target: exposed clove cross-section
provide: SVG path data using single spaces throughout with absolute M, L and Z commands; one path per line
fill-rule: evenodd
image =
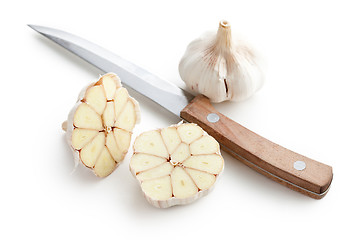
M 121 86 L 120 78 L 112 73 L 104 74 L 97 82 L 91 84 L 81 92 L 77 103 L 69 114 L 67 122 L 62 126 L 67 132 L 67 140 L 74 152 L 75 162 L 81 161 L 85 166 L 93 170 L 96 175 L 103 178 L 113 172 L 119 162 L 123 160 L 129 148 L 133 128 L 140 118 L 138 105 L 137 101 L 130 97 L 126 89 Z
M 131 159 L 130 164 L 130 169 L 132 173 L 138 180 L 145 197 L 154 207 L 165 208 L 180 204 L 187 204 L 207 194 L 215 183 L 224 166 L 224 161 L 220 153 L 219 143 L 198 126 L 196 124 L 188 123 L 151 131 L 145 132 L 138 136 L 134 143 L 134 154 Z

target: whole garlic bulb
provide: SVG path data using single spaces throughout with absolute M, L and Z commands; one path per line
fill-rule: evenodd
M 260 89 L 264 81 L 264 75 L 260 65 L 261 60 L 255 50 L 242 40 L 238 38 L 232 37 L 230 25 L 227 21 L 221 21 L 217 32 L 208 33 L 190 43 L 186 51 L 179 64 L 179 72 L 181 77 L 186 84 L 192 91 L 205 95 L 213 102 L 220 102 L 228 100 L 235 101 L 239 101 L 247 99 Z

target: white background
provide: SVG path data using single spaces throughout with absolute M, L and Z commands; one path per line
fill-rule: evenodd
M 360 36 L 359 32 L 360 18 L 358 1 L 169 1 L 63 1 L 2 1 L 0 19 L 1 113 L 0 230 L 0 239 L 217 239 L 300 239 L 331 238 L 354 239 L 358 237 L 359 189 L 360 83 Z M 104 179 L 98 179 L 82 165 L 72 174 L 73 166 L 72 154 L 65 141 L 61 127 L 81 88 L 97 78 L 101 72 L 28 28 L 26 24 L 38 24 L 62 29 L 77 34 L 102 46 L 139 65 L 164 79 L 182 85 L 177 66 L 188 43 L 207 30 L 216 30 L 221 18 L 230 21 L 233 30 L 242 34 L 262 53 L 268 63 L 266 84 L 253 98 L 241 103 L 224 103 L 215 105 L 217 109 L 257 133 L 287 148 L 332 166 L 334 178 L 330 191 L 322 200 L 315 200 L 288 189 L 255 172 L 225 153 L 225 170 L 212 194 L 190 205 L 157 210 L 146 202 L 137 183 L 128 170 L 131 149 L 124 161 L 113 174 Z M 138 94 L 131 92 L 139 100 L 142 110 L 142 123 L 135 128 L 133 138 L 143 131 L 175 124 L 178 120 Z

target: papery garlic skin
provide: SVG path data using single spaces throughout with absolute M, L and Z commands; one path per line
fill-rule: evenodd
M 192 123 L 184 124 L 180 123 L 166 128 L 145 132 L 139 135 L 135 140 L 133 147 L 134 153 L 130 161 L 130 171 L 139 182 L 144 196 L 151 205 L 160 208 L 167 208 L 176 205 L 181 205 L 188 204 L 208 194 L 213 188 L 224 167 L 224 161 L 220 152 L 220 147 L 217 141 L 198 126 Z
M 179 72 L 182 79 L 190 90 L 197 94 L 202 94 L 209 98 L 211 102 L 220 102 L 228 100 L 233 101 L 241 101 L 247 99 L 263 86 L 264 77 L 262 60 L 252 47 L 243 40 L 237 37 L 233 37 L 231 31 L 230 24 L 225 21 L 220 21 L 217 33 L 213 32 L 205 34 L 189 44 L 186 51 L 179 64 Z
M 129 96 L 127 90 L 121 86 L 121 82 L 118 76 L 113 73 L 108 73 L 100 77 L 97 82 L 92 83 L 84 88 L 80 93 L 77 102 L 68 115 L 68 120 L 63 123 L 62 127 L 66 134 L 66 139 L 73 152 L 73 154 L 76 168 L 81 161 L 87 167 L 91 169 L 97 177 L 105 177 L 112 173 L 118 165 L 124 158 L 130 145 L 132 131 L 136 123 L 140 122 L 140 111 L 138 102 L 133 98 Z

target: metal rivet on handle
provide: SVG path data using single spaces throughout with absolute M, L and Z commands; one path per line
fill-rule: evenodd
M 303 161 L 296 161 L 295 163 L 294 161 L 293 167 L 297 170 L 301 171 L 305 169 L 306 167 L 306 163 Z
M 207 115 L 207 120 L 212 123 L 217 123 L 215 122 L 219 121 L 220 118 L 219 115 L 218 115 L 215 113 L 211 113 Z

